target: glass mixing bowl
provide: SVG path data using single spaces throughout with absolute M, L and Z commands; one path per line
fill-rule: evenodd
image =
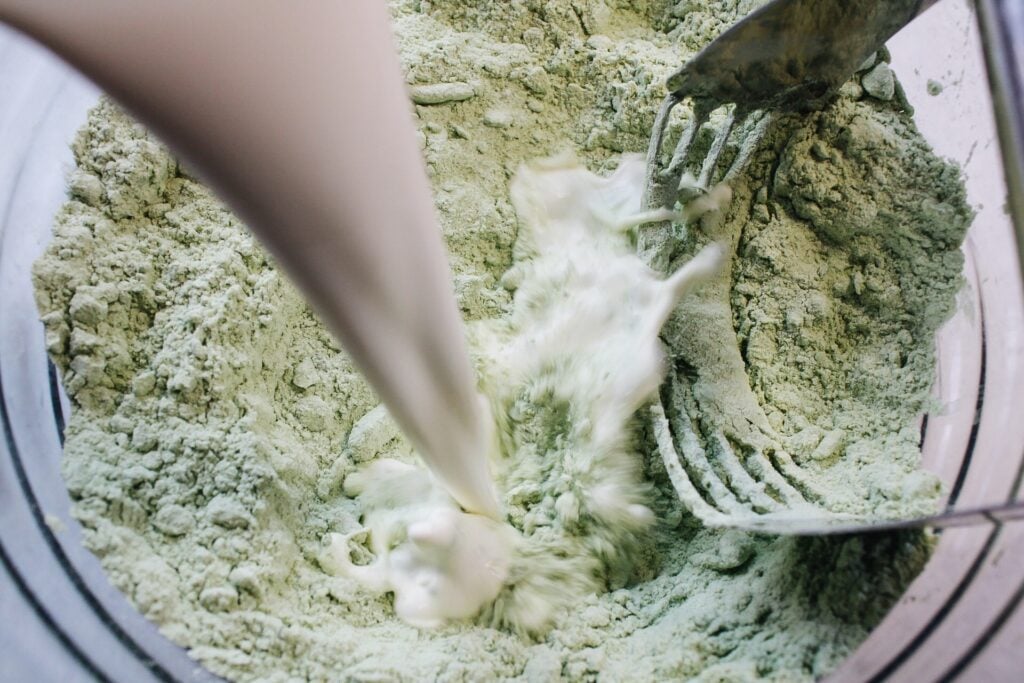
M 70 69 L 12 31 L 0 28 L 0 321 L 0 569 L 0 653 L 0 680 L 218 681 L 157 632 L 107 580 L 96 558 L 81 545 L 81 529 L 69 513 L 70 502 L 60 472 L 63 426 L 70 407 L 47 355 L 32 292 L 30 268 L 49 238 L 52 216 L 65 198 L 65 173 L 73 166 L 68 144 L 99 92 Z M 894 68 L 917 112 L 918 125 L 940 154 L 958 161 L 965 170 L 971 202 L 980 208 L 964 245 L 966 285 L 960 295 L 958 312 L 937 335 L 936 409 L 921 419 L 923 465 L 945 481 L 949 506 L 964 507 L 1017 501 L 1024 467 L 1024 307 L 1020 266 L 1012 229 L 976 18 L 966 1 L 944 0 L 890 42 Z M 895 608 L 829 680 L 1010 680 L 1019 675 L 1017 647 L 1024 632 L 1024 523 L 993 523 L 940 530 L 935 554 Z

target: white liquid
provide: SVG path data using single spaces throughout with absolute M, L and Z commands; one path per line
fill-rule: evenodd
M 499 432 L 508 429 L 508 418 L 500 412 L 514 393 L 535 380 L 550 383 L 558 399 L 572 404 L 583 425 L 577 451 L 565 455 L 578 458 L 579 480 L 555 503 L 560 522 L 568 528 L 584 517 L 607 538 L 643 531 L 654 519 L 645 504 L 634 455 L 628 446 L 627 427 L 633 413 L 652 397 L 663 378 L 663 352 L 657 335 L 678 300 L 696 284 L 719 271 L 725 250 L 712 243 L 672 276 L 662 279 L 635 255 L 630 232 L 640 223 L 680 217 L 666 210 L 638 213 L 644 170 L 641 158 L 629 156 L 609 178 L 598 177 L 567 156 L 523 166 L 511 184 L 512 201 L 522 222 L 515 265 L 504 278 L 516 291 L 510 313 L 476 341 L 488 367 L 484 370 Z M 495 600 L 507 584 L 519 544 L 530 541 L 511 526 L 463 511 L 427 471 L 391 460 L 381 460 L 348 477 L 344 487 L 364 505 L 363 529 L 347 536 L 332 535 L 330 546 L 341 571 L 375 592 L 394 592 L 397 615 L 411 624 L 428 627 L 470 617 Z M 566 599 L 553 582 L 537 581 L 545 596 L 518 596 L 507 622 L 533 632 L 549 622 L 553 607 Z M 350 559 L 350 542 L 365 535 L 376 559 L 368 566 L 355 566 Z M 516 454 L 503 453 L 496 464 L 499 471 L 515 469 Z M 587 544 L 566 544 L 566 552 L 587 552 Z M 519 567 L 517 575 L 543 568 Z

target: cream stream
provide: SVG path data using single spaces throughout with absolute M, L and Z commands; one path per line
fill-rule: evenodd
M 83 4 L 41 0 L 0 0 L 0 18 L 40 40 L 95 80 L 150 127 L 211 184 L 264 242 L 348 351 L 427 463 L 465 509 L 495 517 L 500 515 L 484 455 L 491 436 L 489 420 L 475 392 L 461 323 L 451 287 L 451 276 L 409 110 L 410 105 L 389 25 L 388 6 L 379 2 L 317 3 L 297 13 L 289 2 L 262 2 L 257 10 L 242 0 L 211 3 L 195 0 L 174 3 L 103 0 Z

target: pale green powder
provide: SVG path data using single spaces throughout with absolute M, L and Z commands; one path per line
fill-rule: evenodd
M 364 381 L 240 224 L 139 127 L 104 102 L 78 138 L 70 201 L 58 217 L 55 242 L 36 268 L 39 305 L 75 411 L 67 430 L 65 475 L 90 546 L 135 605 L 215 672 L 241 680 L 407 679 L 476 680 L 496 678 L 641 680 L 700 677 L 704 680 L 807 679 L 833 668 L 883 615 L 928 556 L 921 535 L 839 540 L 764 539 L 706 531 L 682 511 L 649 442 L 639 436 L 659 528 L 637 542 L 632 564 L 609 575 L 614 590 L 586 598 L 537 641 L 470 624 L 422 634 L 394 619 L 388 599 L 371 597 L 320 567 L 323 535 L 358 528 L 358 507 L 341 493 L 339 484 L 361 458 L 408 453 L 386 421 L 364 421 L 350 438 L 351 426 L 378 403 Z M 916 475 L 916 414 L 924 407 L 932 371 L 932 332 L 952 306 L 960 265 L 959 242 L 969 220 L 957 171 L 932 156 L 897 103 L 870 98 L 853 82 L 836 105 L 820 115 L 785 118 L 770 127 L 747 172 L 734 183 L 735 199 L 720 229 L 738 244 L 731 291 L 704 291 L 705 300 L 728 301 L 712 327 L 695 325 L 685 306 L 667 330 L 673 372 L 734 397 L 768 422 L 756 435 L 747 425 L 730 429 L 737 444 L 768 436 L 780 440 L 826 491 L 837 492 L 836 481 L 854 481 L 848 496 L 828 499 L 836 507 L 889 506 L 894 513 L 929 504 L 933 481 Z M 570 146 L 598 169 L 614 165 L 618 152 L 643 150 L 664 75 L 757 2 L 715 2 L 625 2 L 395 3 L 396 25 L 410 82 L 421 86 L 418 120 L 464 314 L 470 321 L 500 315 L 510 298 L 497 282 L 510 263 L 517 222 L 508 200 L 507 179 L 520 162 Z M 732 338 L 751 380 L 744 390 L 733 376 L 715 377 L 701 352 Z M 686 399 L 705 436 L 724 426 L 731 413 L 713 405 L 714 392 L 695 392 Z M 692 235 L 684 235 L 677 252 L 688 254 Z

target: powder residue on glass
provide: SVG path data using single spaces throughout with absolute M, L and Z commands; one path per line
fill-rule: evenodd
M 758 2 L 559 2 L 542 3 L 393 2 L 396 29 L 430 174 L 481 381 L 505 424 L 504 462 L 497 467 L 511 523 L 536 554 L 509 564 L 513 583 L 524 565 L 567 587 L 573 602 L 550 606 L 544 624 L 523 627 L 508 587 L 477 617 L 423 632 L 397 618 L 391 594 L 370 592 L 340 569 L 325 539 L 345 535 L 352 565 L 370 565 L 372 543 L 360 540 L 364 508 L 346 480 L 368 464 L 387 459 L 419 465 L 364 380 L 242 225 L 151 136 L 108 102 L 99 104 L 73 145 L 78 167 L 70 174 L 70 199 L 58 216 L 53 243 L 35 269 L 39 308 L 74 411 L 66 431 L 64 473 L 87 544 L 135 606 L 212 671 L 236 680 L 420 679 L 627 680 L 810 680 L 829 671 L 868 634 L 928 557 L 928 538 L 920 534 L 841 539 L 763 538 L 705 529 L 681 508 L 642 418 L 626 421 L 626 513 L 636 516 L 633 533 L 607 539 L 588 525 L 565 463 L 579 444 L 578 400 L 560 395 L 552 377 L 529 385 L 510 383 L 493 347 L 516 340 L 515 292 L 538 247 L 522 240 L 508 184 L 521 164 L 571 148 L 590 170 L 608 176 L 627 153 L 644 150 L 664 77 Z M 900 101 L 861 84 L 860 75 L 821 113 L 782 116 L 765 130 L 745 171 L 730 181 L 733 199 L 714 222 L 678 224 L 670 264 L 678 269 L 712 239 L 730 246 L 724 272 L 687 295 L 663 331 L 668 370 L 688 388 L 676 404 L 694 419 L 702 439 L 723 432 L 738 445 L 768 436 L 781 443 L 837 510 L 926 511 L 938 495 L 934 477 L 918 472 L 917 416 L 928 407 L 935 329 L 952 312 L 962 259 L 958 246 L 970 221 L 958 170 L 932 155 Z M 742 361 L 739 375 L 716 375 L 707 353 L 732 343 Z M 765 416 L 757 431 L 734 416 L 752 406 Z M 723 168 L 752 132 L 742 130 L 723 158 Z M 718 121 L 714 118 L 697 141 L 707 147 Z

